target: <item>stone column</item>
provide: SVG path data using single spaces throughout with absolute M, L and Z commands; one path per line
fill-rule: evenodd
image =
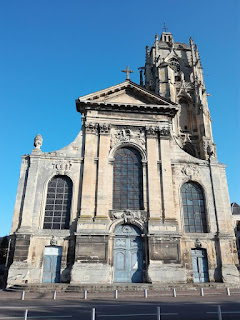
M 89 122 L 89 123 L 85 122 L 85 146 L 84 163 L 83 174 L 82 193 L 80 219 L 86 219 L 90 218 L 90 219 L 94 217 L 95 209 L 95 198 L 96 176 L 96 167 L 95 160 L 97 156 L 98 138 L 98 124 Z
M 160 128 L 159 132 L 160 134 L 160 150 L 161 158 L 160 162 L 161 170 L 161 192 L 163 199 L 162 198 L 163 204 L 163 213 L 162 211 L 163 216 L 162 216 L 165 221 L 168 220 L 175 220 L 177 219 L 176 215 L 176 211 L 174 207 L 173 188 L 172 184 L 173 182 L 172 175 L 170 145 L 170 129 Z
M 109 190 L 108 181 L 108 171 L 109 167 L 108 160 L 108 155 L 110 147 L 110 124 L 105 124 L 105 123 L 99 125 L 100 129 L 100 137 L 99 154 L 98 173 L 98 177 L 97 200 L 97 205 L 96 218 L 104 218 L 104 219 L 108 218 L 108 188 Z
M 149 208 L 149 213 L 150 219 L 161 219 L 162 208 L 161 207 L 160 181 L 160 175 L 158 167 L 159 153 L 158 136 L 157 127 L 146 127 L 147 139 L 147 155 L 148 163 L 147 161 L 148 175 L 148 186 Z

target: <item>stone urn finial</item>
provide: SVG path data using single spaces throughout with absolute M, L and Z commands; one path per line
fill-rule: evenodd
M 42 145 L 43 139 L 41 135 L 39 133 L 34 139 L 34 143 L 35 149 L 41 150 L 40 149 Z

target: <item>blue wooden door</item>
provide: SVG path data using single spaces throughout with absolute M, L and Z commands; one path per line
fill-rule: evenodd
M 122 225 L 117 227 L 115 231 L 114 248 L 114 282 L 142 282 L 143 274 L 142 240 L 140 231 L 137 227 L 129 225 Z
M 202 249 L 193 249 L 192 251 L 191 249 L 192 256 L 192 260 L 193 276 L 193 280 L 195 283 L 204 282 L 209 282 L 208 265 L 207 258 L 207 254 L 206 250 Z
M 60 247 L 46 247 L 45 249 L 43 261 L 43 275 L 42 282 L 45 283 L 56 283 L 60 282 L 61 259 L 61 251 L 62 251 Z

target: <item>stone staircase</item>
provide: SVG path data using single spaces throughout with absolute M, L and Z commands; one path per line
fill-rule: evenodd
M 198 283 L 200 284 L 192 283 L 174 284 L 164 283 L 158 284 L 138 283 L 125 283 L 103 284 L 78 284 L 74 285 L 63 283 L 45 283 L 33 284 L 15 285 L 6 289 L 8 291 L 16 291 L 37 292 L 42 292 L 42 293 L 56 290 L 58 292 L 80 293 L 86 290 L 89 292 L 112 292 L 113 290 L 117 290 L 120 292 L 133 292 L 142 291 L 146 289 L 153 291 L 165 291 L 169 290 L 173 288 L 180 291 L 185 290 L 199 290 L 199 288 L 212 289 L 235 288 L 239 288 L 239 284 L 217 283 L 211 282 L 209 283 Z

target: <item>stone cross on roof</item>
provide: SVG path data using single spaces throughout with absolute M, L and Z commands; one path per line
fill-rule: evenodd
M 164 20 L 164 25 L 163 29 L 166 33 L 168 28 L 166 26 L 166 22 Z
M 129 81 L 130 77 L 130 73 L 133 73 L 135 71 L 130 70 L 129 67 L 128 65 L 126 68 L 126 70 L 122 70 L 120 71 L 126 73 L 126 81 L 128 79 Z

